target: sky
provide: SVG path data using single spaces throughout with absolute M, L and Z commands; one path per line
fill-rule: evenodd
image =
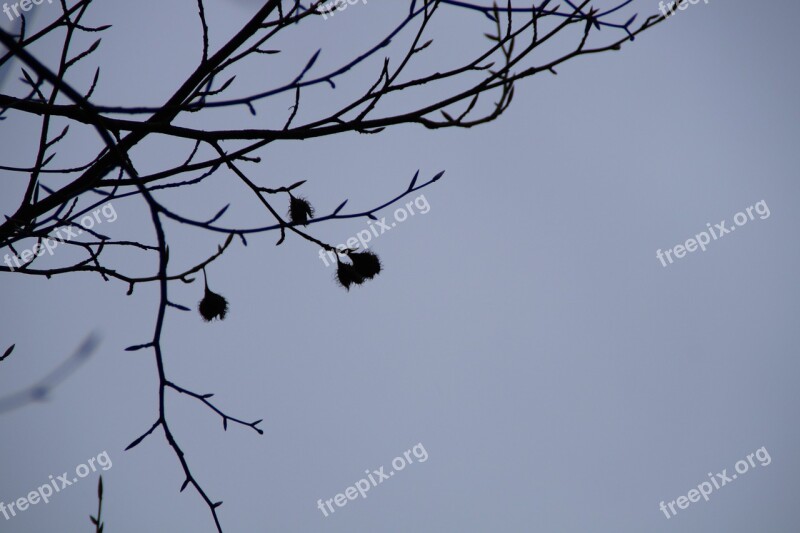
M 385 265 L 379 277 L 347 292 L 337 285 L 314 245 L 291 236 L 278 248 L 274 231 L 238 241 L 208 269 L 210 287 L 229 299 L 227 319 L 205 324 L 196 312 L 167 311 L 164 339 L 166 373 L 177 385 L 212 394 L 218 408 L 245 420 L 263 419 L 264 436 L 232 423 L 225 432 L 219 417 L 194 399 L 171 393 L 166 413 L 196 477 L 219 507 L 224 531 L 339 532 L 364 531 L 708 532 L 795 532 L 794 496 L 800 489 L 800 434 L 792 413 L 798 404 L 798 247 L 798 121 L 795 24 L 800 5 L 778 0 L 757 12 L 752 1 L 698 2 L 614 52 L 580 58 L 518 83 L 511 108 L 495 122 L 465 130 L 397 126 L 374 136 L 353 134 L 271 145 L 246 170 L 257 183 L 271 187 L 307 180 L 299 191 L 324 215 L 347 199 L 347 210 L 367 210 L 402 192 L 418 169 L 421 181 L 445 170 L 443 179 L 377 214 L 397 224 L 368 244 Z M 191 487 L 180 494 L 181 468 L 159 429 L 131 452 L 123 449 L 157 418 L 157 373 L 152 351 L 123 351 L 152 337 L 158 300 L 157 287 L 140 284 L 129 297 L 126 284 L 77 273 L 47 279 L 0 272 L 0 351 L 15 343 L 15 351 L 0 364 L 0 397 L 27 387 L 59 365 L 93 331 L 101 341 L 92 356 L 44 401 L 0 414 L 0 502 L 7 504 L 94 459 L 98 470 L 7 520 L 0 516 L 0 532 L 90 531 L 98 475 L 103 474 L 106 532 L 216 531 L 207 508 Z M 198 63 L 200 37 L 195 1 L 96 2 L 85 22 L 112 25 L 96 54 L 75 70 L 73 84 L 86 88 L 98 64 L 102 74 L 92 101 L 103 105 L 159 105 Z M 398 22 L 408 3 L 361 2 L 271 45 L 283 51 L 243 67 L 231 94 L 244 94 L 286 83 L 318 48 L 320 72 L 364 51 Z M 229 172 L 222 171 L 199 188 L 159 194 L 159 199 L 180 213 L 208 219 L 229 201 L 228 225 L 263 226 L 270 219 Z M 488 19 L 443 6 L 430 28 L 436 44 L 411 73 L 437 71 L 487 46 Z M 208 129 L 273 127 L 284 122 L 292 97 L 266 103 L 254 118 L 244 107 L 189 117 L 180 124 Z M 383 59 L 378 57 L 336 85 L 309 90 L 296 120 L 311 120 L 373 82 Z M 215 251 L 225 238 L 171 223 L 166 225 L 173 267 L 188 268 Z M 32 163 L 39 123 L 13 114 L 0 125 L 0 161 L 7 165 Z M 116 239 L 155 240 L 143 202 L 134 198 L 114 201 L 115 220 L 97 225 Z M 214 51 L 254 13 L 260 2 L 211 0 L 206 8 Z M 142 174 L 164 167 L 187 153 L 186 144 L 149 140 L 130 154 Z M 101 146 L 93 131 L 76 129 L 64 142 L 56 162 L 74 165 Z M 315 236 L 338 245 L 370 226 L 367 218 L 308 226 Z M 0 171 L 0 208 L 7 215 L 17 208 L 27 177 Z M 318 507 L 382 469 L 393 474 L 327 515 Z M 141 276 L 155 271 L 155 254 L 109 253 L 109 264 Z M 194 308 L 202 296 L 202 280 L 170 286 L 173 301 Z M 721 223 L 730 231 L 689 254 L 674 249 Z M 425 100 L 425 93 L 408 93 L 377 108 L 387 114 Z M 658 13 L 653 0 L 635 0 L 619 17 Z M 35 7 L 35 25 L 50 22 L 59 8 L 45 3 Z M 50 66 L 58 57 L 57 41 L 32 48 Z M 731 477 L 704 500 L 692 491 Z M 19 91 L 17 63 L 2 91 Z M 48 264 L 64 264 L 76 256 L 58 249 Z M 396 210 L 411 200 L 415 214 L 400 222 Z M 550 55 L 575 44 L 566 34 Z M 679 509 L 680 496 L 699 500 Z M 54 188 L 68 178 L 50 175 Z M 392 46 L 408 45 L 406 32 Z M 670 249 L 673 263 L 657 258 Z

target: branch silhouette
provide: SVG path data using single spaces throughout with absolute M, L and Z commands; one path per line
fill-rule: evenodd
M 268 0 L 228 41 L 213 51 L 204 0 L 195 0 L 199 32 L 197 65 L 160 106 L 97 102 L 93 95 L 102 80 L 97 66 L 91 84 L 82 90 L 66 81 L 74 65 L 92 60 L 110 26 L 89 27 L 82 22 L 93 0 L 61 1 L 61 14 L 37 33 L 28 36 L 24 18 L 16 36 L 0 29 L 0 41 L 8 51 L 0 57 L 0 66 L 19 61 L 22 79 L 15 93 L 0 94 L 0 121 L 12 112 L 39 123 L 39 140 L 32 166 L 0 165 L 0 170 L 28 180 L 17 206 L 0 224 L 0 250 L 9 252 L 0 273 L 47 277 L 86 271 L 127 285 L 127 295 L 139 284 L 155 283 L 158 287 L 158 304 L 152 337 L 126 351 L 152 351 L 158 384 L 158 408 L 154 423 L 128 446 L 129 450 L 160 429 L 185 474 L 180 491 L 191 485 L 206 505 L 217 530 L 222 532 L 218 500 L 211 498 L 191 469 L 165 415 L 169 391 L 192 398 L 221 418 L 225 431 L 230 423 L 264 434 L 260 420 L 251 422 L 220 409 L 210 393 L 201 394 L 178 385 L 166 375 L 162 341 L 167 310 L 190 311 L 188 307 L 170 299 L 171 283 L 193 284 L 199 271 L 204 273 L 204 293 L 197 310 L 205 321 L 225 319 L 229 301 L 209 288 L 206 270 L 235 250 L 234 239 L 247 246 L 247 236 L 277 232 L 276 246 L 293 237 L 337 254 L 337 280 L 346 289 L 375 278 L 381 271 L 382 263 L 375 253 L 334 247 L 313 235 L 317 224 L 357 218 L 374 219 L 377 212 L 440 180 L 445 171 L 417 170 L 404 190 L 372 205 L 348 210 L 347 194 L 335 199 L 336 208 L 319 217 L 312 201 L 300 194 L 307 180 L 295 181 L 278 176 L 254 177 L 262 152 L 284 141 L 300 141 L 349 133 L 376 134 L 398 125 L 413 124 L 432 130 L 475 127 L 498 119 L 512 104 L 517 83 L 538 74 L 553 75 L 562 64 L 579 57 L 617 50 L 666 18 L 655 14 L 636 26 L 636 14 L 627 13 L 634 0 L 625 0 L 606 10 L 593 9 L 590 0 L 557 4 L 547 0 L 492 5 L 456 0 L 411 0 L 396 24 L 359 54 L 338 59 L 335 67 L 321 67 L 322 48 L 297 60 L 292 71 L 240 96 L 229 96 L 246 62 L 268 62 L 285 51 L 273 46 L 282 38 L 312 39 L 325 1 L 303 3 L 293 0 Z M 488 24 L 484 50 L 456 65 L 411 76 L 411 64 L 437 44 L 430 34 L 431 22 L 441 11 L 471 13 Z M 224 221 L 231 204 L 222 205 L 213 213 L 195 215 L 167 206 L 164 191 L 203 187 L 211 176 L 220 176 L 263 208 L 263 220 L 246 227 Z M 102 204 L 131 199 L 146 207 L 156 242 L 115 239 L 86 228 L 82 238 L 66 240 L 52 236 L 61 229 L 75 228 Z M 176 267 L 170 261 L 167 221 L 207 234 L 219 234 L 222 242 L 193 264 Z M 41 399 L 95 349 L 92 338 L 42 382 L 0 402 L 0 411 Z M 140 173 L 132 149 L 146 140 L 163 137 L 186 148 L 184 154 L 148 175 Z M 259 126 L 219 130 L 188 127 L 182 119 L 191 115 L 196 126 L 215 109 L 246 109 Z M 88 129 L 102 141 L 102 148 L 81 154 L 81 163 L 59 168 L 54 166 L 62 141 Z M 309 100 L 326 91 L 336 91 L 358 72 L 364 82 L 339 106 L 327 105 L 315 116 L 300 112 Z M 153 259 L 154 270 L 145 276 L 107 265 L 109 251 L 139 253 Z M 80 251 L 83 258 L 62 266 L 39 267 L 42 247 L 51 241 Z M 60 42 L 61 52 L 57 67 L 49 68 L 30 51 L 34 42 Z M 266 104 L 282 96 L 294 100 L 284 116 L 259 117 Z M 99 35 L 87 48 L 73 51 L 76 35 Z M 549 44 L 556 41 L 570 43 L 565 53 L 554 53 Z M 435 88 L 450 83 L 444 97 Z M 0 359 L 12 354 L 13 344 Z

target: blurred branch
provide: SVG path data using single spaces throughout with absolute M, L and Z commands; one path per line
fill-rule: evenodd
M 31 403 L 41 402 L 47 400 L 55 388 L 67 379 L 83 365 L 96 349 L 99 343 L 99 337 L 92 332 L 67 359 L 38 382 L 23 390 L 0 398 L 0 414 L 15 410 Z M 8 356 L 14 346 L 11 346 L 0 360 Z

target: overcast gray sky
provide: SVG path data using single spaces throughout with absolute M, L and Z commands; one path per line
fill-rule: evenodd
M 798 139 L 796 2 L 776 0 L 763 7 L 743 0 L 699 2 L 616 52 L 570 61 L 554 75 L 539 75 L 519 83 L 511 109 L 494 123 L 468 130 L 437 130 L 405 125 L 374 135 L 348 135 L 270 146 L 248 172 L 269 187 L 307 178 L 301 192 L 324 214 L 349 198 L 348 209 L 369 209 L 403 190 L 417 168 L 424 179 L 446 169 L 445 178 L 423 191 L 430 210 L 410 217 L 372 242 L 386 269 L 379 277 L 349 292 L 337 286 L 311 244 L 292 237 L 276 249 L 274 232 L 238 243 L 209 269 L 211 286 L 231 302 L 228 319 L 206 325 L 197 314 L 169 311 L 163 343 L 170 379 L 199 393 L 212 392 L 219 408 L 248 420 L 263 418 L 264 436 L 233 425 L 224 433 L 218 416 L 191 399 L 170 394 L 167 414 L 195 474 L 213 499 L 225 501 L 219 512 L 226 531 L 337 532 L 367 531 L 674 532 L 793 533 L 800 469 L 798 424 L 798 300 Z M 6 504 L 106 450 L 114 466 L 104 472 L 106 532 L 215 531 L 208 510 L 194 491 L 178 492 L 184 477 L 160 430 L 130 453 L 122 450 L 157 419 L 157 376 L 152 351 L 123 352 L 151 338 L 157 304 L 156 286 L 139 285 L 130 297 L 124 284 L 81 273 L 47 279 L 1 274 L 0 350 L 16 342 L 16 352 L 0 365 L 0 393 L 17 391 L 57 366 L 92 330 L 103 336 L 98 352 L 47 401 L 1 415 L 0 500 Z M 96 55 L 75 73 L 79 83 L 102 67 L 96 103 L 155 106 L 165 100 L 196 65 L 200 45 L 195 1 L 95 2 L 86 23 L 113 24 Z M 408 3 L 370 1 L 314 23 L 314 30 L 276 44 L 283 52 L 242 73 L 242 93 L 286 81 L 321 46 L 320 70 L 364 50 L 400 18 Z M 97 477 L 95 473 L 0 525 L 1 532 L 90 531 Z M 202 219 L 232 200 L 225 222 L 253 226 L 265 223 L 265 214 L 227 173 L 222 172 L 202 189 L 159 197 L 175 209 Z M 418 63 L 419 72 L 433 70 L 487 44 L 488 19 L 443 6 L 432 31 L 440 47 Z M 316 506 L 421 443 L 427 455 L 326 518 Z M 655 251 L 669 249 L 762 200 L 770 212 L 663 268 Z M 667 520 L 658 504 L 676 499 L 764 446 L 771 458 Z M 38 123 L 12 118 L 0 124 L 0 162 L 31 164 Z M 208 18 L 215 50 L 251 16 L 260 2 L 209 0 Z M 172 263 L 187 267 L 212 252 L 223 238 L 167 224 Z M 311 90 L 300 118 L 315 116 L 375 79 L 375 61 L 337 87 Z M 113 237 L 155 240 L 140 200 L 115 201 L 117 220 L 104 226 Z M 243 108 L 188 122 L 204 129 L 264 127 L 292 103 L 284 98 L 254 118 Z M 147 142 L 132 153 L 142 174 L 175 160 L 173 145 Z M 361 219 L 313 226 L 314 235 L 338 244 L 368 226 Z M 2 172 L 0 207 L 8 215 L 18 203 L 27 180 Z M 58 162 L 70 164 L 99 141 L 88 131 L 65 140 Z M 200 283 L 171 286 L 174 301 L 193 307 L 203 294 Z M 155 255 L 117 259 L 136 274 L 154 271 Z M 658 12 L 657 1 L 635 0 L 628 10 L 644 16 Z M 59 8 L 46 3 L 35 7 L 37 25 L 53 19 Z M 52 41 L 33 50 L 51 65 L 59 49 Z M 395 206 L 379 213 L 392 220 Z

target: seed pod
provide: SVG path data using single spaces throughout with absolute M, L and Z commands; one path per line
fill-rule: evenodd
M 205 268 L 203 268 L 205 291 L 203 299 L 198 303 L 198 310 L 204 320 L 208 323 L 215 318 L 224 320 L 228 310 L 228 302 L 224 297 L 210 290 L 208 286 L 207 277 Z
M 206 288 L 204 298 L 199 302 L 198 309 L 201 315 L 206 322 L 209 322 L 215 318 L 222 320 L 224 319 L 228 310 L 228 302 L 224 297 Z
M 366 279 L 371 279 L 381 272 L 382 265 L 378 256 L 369 250 L 364 252 L 356 253 L 350 253 L 349 256 L 356 271 L 359 274 Z
M 337 269 L 337 279 L 340 285 L 341 285 L 348 290 L 352 284 L 361 285 L 365 280 L 364 276 L 360 274 L 352 264 L 339 261 Z
M 298 198 L 292 195 L 290 197 L 289 216 L 292 223 L 296 224 L 307 225 L 310 218 L 313 218 L 314 210 L 310 203 L 305 198 Z

